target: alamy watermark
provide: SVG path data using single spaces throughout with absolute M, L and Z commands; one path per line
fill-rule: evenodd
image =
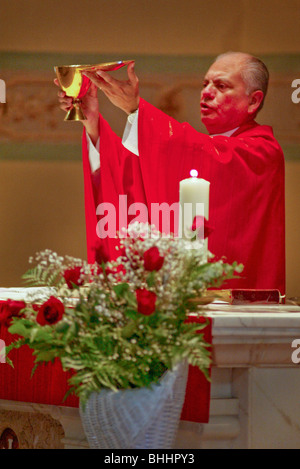
M 6 85 L 4 80 L 0 79 L 0 103 L 6 103 Z
M 127 194 L 119 195 L 119 202 L 117 207 L 113 204 L 108 202 L 104 202 L 98 205 L 96 209 L 96 215 L 101 217 L 96 226 L 96 233 L 99 238 L 115 238 L 118 231 L 120 238 L 128 236 L 126 229 L 123 233 L 122 229 L 136 222 L 145 224 L 151 219 L 151 226 L 160 227 L 160 232 L 167 236 L 172 232 L 172 227 L 174 226 L 174 235 L 180 238 L 191 239 L 195 235 L 191 230 L 195 216 L 204 217 L 205 210 L 204 203 L 183 203 L 176 202 L 171 205 L 165 202 L 161 203 L 151 203 L 149 210 L 146 204 L 138 202 L 133 203 L 128 206 L 127 199 Z M 197 235 L 198 239 L 203 239 L 204 235 L 204 225 L 197 227 Z
M 292 88 L 296 88 L 292 93 L 291 98 L 293 103 L 298 104 L 300 101 L 300 79 L 294 79 L 291 85 Z
M 300 339 L 294 339 L 291 345 L 292 348 L 294 348 L 296 349 L 292 352 L 291 359 L 294 364 L 299 364 L 300 362 Z
M 0 341 L 0 364 L 2 363 L 6 363 L 6 347 L 5 343 L 1 338 Z

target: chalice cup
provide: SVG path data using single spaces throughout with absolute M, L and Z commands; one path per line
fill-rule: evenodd
M 126 61 L 121 61 L 105 63 L 94 65 L 71 65 L 55 66 L 54 69 L 56 73 L 60 87 L 65 92 L 67 96 L 72 97 L 73 100 L 71 109 L 67 113 L 64 120 L 67 121 L 81 121 L 86 119 L 81 107 L 82 99 L 86 94 L 91 84 L 91 80 L 82 73 L 86 71 L 95 71 L 99 70 L 108 71 L 113 71 L 121 68 L 133 61 L 131 59 Z

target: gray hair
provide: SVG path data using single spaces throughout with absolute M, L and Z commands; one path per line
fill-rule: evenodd
M 257 90 L 261 90 L 263 93 L 263 99 L 257 111 L 258 112 L 263 106 L 265 97 L 267 93 L 269 80 L 269 72 L 266 66 L 261 59 L 246 53 L 238 52 L 226 52 L 218 56 L 215 61 L 227 56 L 236 55 L 244 59 L 242 64 L 241 75 L 246 85 L 246 91 L 248 95 Z

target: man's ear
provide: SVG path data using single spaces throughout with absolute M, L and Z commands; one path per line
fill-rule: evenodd
M 249 114 L 253 114 L 255 115 L 257 113 L 262 102 L 264 97 L 264 95 L 263 91 L 259 90 L 256 90 L 251 93 L 249 97 L 249 103 L 248 112 Z

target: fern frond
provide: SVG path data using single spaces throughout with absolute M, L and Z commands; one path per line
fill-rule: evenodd
M 28 270 L 21 278 L 29 285 L 34 286 L 44 286 L 48 287 L 53 286 L 61 286 L 64 282 L 64 280 L 59 269 L 54 270 L 51 266 L 46 269 L 38 265 L 33 268 Z

